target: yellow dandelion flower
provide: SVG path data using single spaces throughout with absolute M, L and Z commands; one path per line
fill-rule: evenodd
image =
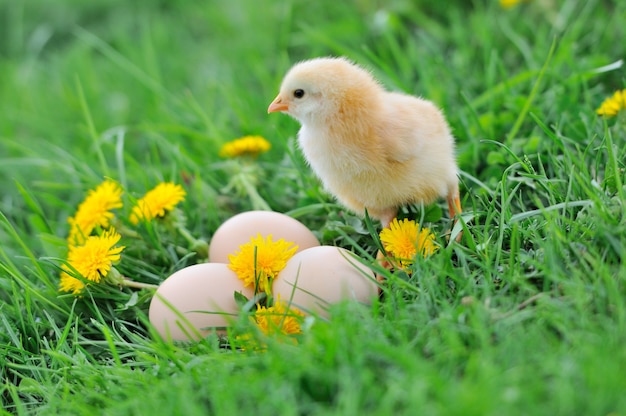
M 281 270 L 285 267 L 286 263 L 295 253 L 298 247 L 291 242 L 287 242 L 281 239 L 273 243 L 271 234 L 264 238 L 258 233 L 256 238 L 252 237 L 250 242 L 240 246 L 237 253 L 229 255 L 229 268 L 234 271 L 243 282 L 245 287 L 255 287 L 255 292 L 259 292 L 271 293 L 271 285 L 273 280 Z
M 69 265 L 62 265 L 64 270 L 61 274 L 60 290 L 65 291 L 71 291 L 75 294 L 79 293 L 84 287 L 84 282 L 71 275 L 73 273 L 72 268 L 85 279 L 94 283 L 98 283 L 109 274 L 112 265 L 120 260 L 123 246 L 114 247 L 122 237 L 114 230 L 105 231 L 101 236 L 89 236 L 82 246 L 70 246 L 68 257 L 68 261 Z
M 219 153 L 220 157 L 231 158 L 247 155 L 255 157 L 262 153 L 266 152 L 271 148 L 271 144 L 264 138 L 260 136 L 244 136 L 244 137 L 225 143 L 221 148 Z
M 68 242 L 72 245 L 81 245 L 92 234 L 93 230 L 99 227 L 105 229 L 109 227 L 111 219 L 115 216 L 110 210 L 122 207 L 121 197 L 123 192 L 119 184 L 112 180 L 106 180 L 94 189 L 89 191 L 85 199 L 79 206 L 74 216 L 69 218 L 70 230 L 68 238 Z
M 405 219 L 399 222 L 396 217 L 392 222 L 389 227 L 382 230 L 380 234 L 380 238 L 386 251 L 393 257 L 399 260 L 402 266 L 406 267 L 410 265 L 417 254 L 427 257 L 435 252 L 438 248 L 435 242 L 433 233 L 427 228 L 420 228 L 416 221 Z
M 510 8 L 515 6 L 522 2 L 529 1 L 527 0 L 499 0 L 500 6 L 504 8 Z
M 255 323 L 265 335 L 273 335 L 277 334 L 288 335 L 302 334 L 301 325 L 305 315 L 298 309 L 289 305 L 278 298 L 271 307 L 260 306 L 256 311 L 253 318 Z
M 163 217 L 168 212 L 174 209 L 177 204 L 184 200 L 186 193 L 181 186 L 173 183 L 161 183 L 153 189 L 145 194 L 142 198 L 138 200 L 131 213 L 130 217 L 130 221 L 135 224 L 142 220 L 149 221 L 157 217 Z
M 621 110 L 626 109 L 626 89 L 615 91 L 613 96 L 608 98 L 604 100 L 600 107 L 596 110 L 597 114 L 602 116 L 609 117 L 616 116 Z
M 59 290 L 65 292 L 71 292 L 76 295 L 80 293 L 84 289 L 85 285 L 82 281 L 76 278 L 65 272 L 62 272 L 60 278 Z M 63 269 L 70 270 L 65 265 Z

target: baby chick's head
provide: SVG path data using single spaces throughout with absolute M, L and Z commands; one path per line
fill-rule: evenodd
M 339 113 L 347 116 L 350 109 L 357 110 L 365 105 L 375 105 L 382 88 L 369 72 L 344 58 L 318 58 L 301 62 L 292 67 L 285 76 L 278 95 L 268 108 L 268 113 L 275 112 L 285 112 L 304 124 L 311 122 L 326 120 Z

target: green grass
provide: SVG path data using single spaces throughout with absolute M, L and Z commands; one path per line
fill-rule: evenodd
M 4 414 L 149 415 L 251 414 L 602 415 L 626 415 L 626 117 L 602 119 L 594 111 L 606 97 L 625 86 L 626 3 L 616 0 L 532 1 L 505 10 L 495 1 L 298 2 L 240 1 L 230 2 L 26 0 L 0 3 L 0 398 Z M 217 154 L 222 143 L 247 134 L 262 135 L 272 142 L 272 150 L 260 157 L 258 192 L 274 210 L 298 216 L 326 244 L 344 246 L 366 257 L 377 249 L 364 222 L 337 206 L 318 184 L 293 143 L 299 125 L 285 116 L 265 114 L 284 73 L 295 61 L 321 55 L 345 55 L 370 68 L 387 87 L 423 96 L 441 105 L 457 137 L 463 207 L 470 218 L 461 242 L 447 245 L 443 236 L 450 226 L 438 207 L 408 209 L 402 214 L 425 219 L 445 247 L 428 260 L 418 261 L 410 278 L 395 275 L 387 283 L 384 298 L 369 306 L 336 304 L 328 321 L 316 320 L 297 345 L 270 341 L 266 352 L 232 351 L 212 336 L 191 346 L 161 342 L 146 320 L 151 292 L 101 287 L 79 298 L 58 293 L 59 268 L 66 255 L 67 220 L 88 191 L 109 176 L 121 182 L 129 202 L 164 179 L 183 184 L 189 194 L 181 207 L 192 235 L 207 242 L 222 221 L 253 206 L 249 195 L 223 191 L 231 175 Z M 118 267 L 127 275 L 147 283 L 157 283 L 184 266 L 202 261 L 181 237 L 158 227 L 146 230 L 143 246 L 126 241 L 129 250 Z

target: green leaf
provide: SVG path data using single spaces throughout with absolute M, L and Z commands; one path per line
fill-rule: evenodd
M 243 308 L 248 304 L 249 300 L 247 297 L 240 292 L 235 291 L 234 294 L 234 299 L 237 305 L 241 308 Z

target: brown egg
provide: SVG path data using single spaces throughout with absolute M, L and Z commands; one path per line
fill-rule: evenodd
M 298 247 L 298 251 L 302 251 L 308 248 L 321 245 L 314 234 L 304 225 L 293 218 L 281 213 L 269 211 L 250 211 L 235 215 L 223 223 L 216 231 L 212 238 L 209 250 L 209 261 L 219 263 L 229 263 L 228 255 L 233 254 L 239 250 L 239 246 L 249 242 L 251 238 L 256 237 L 258 233 L 264 238 L 271 234 L 273 242 L 282 239 L 288 242 L 294 242 Z
M 354 254 L 347 250 L 341 248 L 328 246 L 321 246 L 308 249 L 296 254 L 287 262 L 286 266 L 278 275 L 273 285 L 274 296 L 280 296 L 284 302 L 290 300 L 293 306 L 305 312 L 316 313 L 326 317 L 328 305 L 347 300 L 354 300 L 364 303 L 370 303 L 377 294 L 378 290 L 374 274 L 371 269 L 360 263 Z
M 204 263 L 187 267 L 176 272 L 166 279 L 158 288 L 151 302 L 149 310 L 149 320 L 160 335 L 167 340 L 183 341 L 200 339 L 206 336 L 214 329 L 219 333 L 224 333 L 227 326 L 235 319 L 239 309 L 234 299 L 234 292 L 241 292 L 248 298 L 253 297 L 253 289 L 244 288 L 243 283 L 226 264 L 210 263 Z

